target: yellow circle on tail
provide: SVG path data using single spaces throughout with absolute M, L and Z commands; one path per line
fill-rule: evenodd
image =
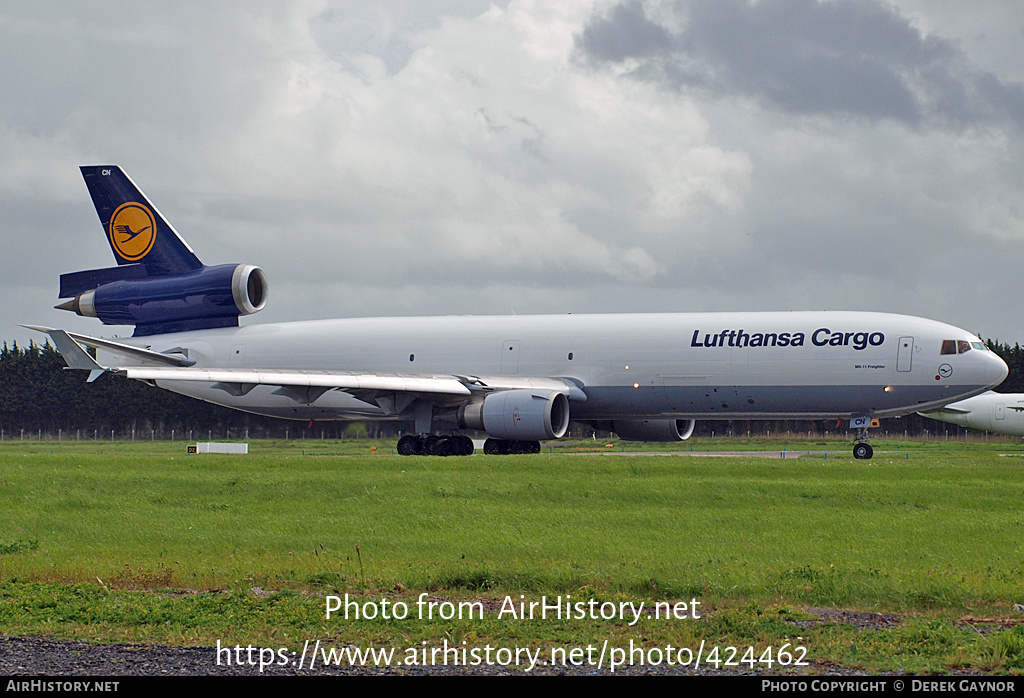
M 128 261 L 137 261 L 145 257 L 153 247 L 156 236 L 156 223 L 155 218 L 149 208 L 141 203 L 129 202 L 118 207 L 111 218 L 109 226 L 109 235 L 113 248 L 124 259 Z

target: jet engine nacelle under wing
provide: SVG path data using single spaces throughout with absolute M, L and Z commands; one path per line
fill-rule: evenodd
M 469 404 L 460 409 L 460 420 L 465 428 L 485 431 L 491 438 L 518 441 L 540 441 L 560 438 L 566 433 L 569 422 L 569 404 L 565 393 L 556 391 L 518 389 L 492 392 L 482 401 Z
M 636 420 L 613 420 L 611 429 L 622 439 L 630 441 L 653 442 L 670 442 L 686 440 L 692 435 L 695 425 L 695 420 L 679 419 L 640 419 Z

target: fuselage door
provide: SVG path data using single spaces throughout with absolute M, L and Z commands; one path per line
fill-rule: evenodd
M 997 403 L 995 406 L 995 420 L 1004 420 L 1005 416 L 1005 403 Z
M 501 375 L 514 375 L 518 373 L 519 367 L 519 362 L 520 340 L 505 340 L 503 343 L 501 359 Z
M 913 349 L 914 347 L 914 337 L 900 337 L 898 346 L 897 367 L 897 372 L 907 372 L 911 371 Z

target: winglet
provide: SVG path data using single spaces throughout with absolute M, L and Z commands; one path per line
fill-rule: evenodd
M 66 331 L 58 329 L 51 329 L 47 333 L 51 338 L 70 369 L 90 370 L 90 374 L 87 382 L 92 382 L 108 370 L 98 364 Z

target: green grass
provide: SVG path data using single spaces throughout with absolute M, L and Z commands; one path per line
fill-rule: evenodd
M 312 637 L 350 643 L 415 643 L 444 637 L 545 646 L 613 638 L 626 642 L 776 646 L 800 636 L 814 658 L 877 670 L 942 671 L 956 666 L 998 671 L 1024 670 L 1024 638 L 1014 604 L 1024 603 L 1024 461 L 1017 443 L 875 442 L 875 459 L 855 462 L 845 441 L 695 440 L 694 452 L 726 450 L 738 443 L 747 450 L 815 452 L 812 456 L 779 458 L 620 457 L 598 454 L 449 458 L 392 457 L 393 442 L 331 441 L 251 442 L 249 456 L 186 456 L 181 442 L 6 442 L 0 447 L 0 633 L 184 643 L 234 642 L 299 644 Z M 347 593 L 375 600 L 383 594 L 413 603 L 421 592 L 452 599 L 539 599 L 542 595 L 617 601 L 699 600 L 706 616 L 700 621 L 650 622 L 639 628 L 599 621 L 517 623 L 499 619 L 348 622 L 325 618 L 323 595 Z M 816 607 L 895 613 L 904 621 L 880 630 L 862 630 L 840 622 L 798 625 Z M 967 617 L 1011 622 L 970 627 Z

